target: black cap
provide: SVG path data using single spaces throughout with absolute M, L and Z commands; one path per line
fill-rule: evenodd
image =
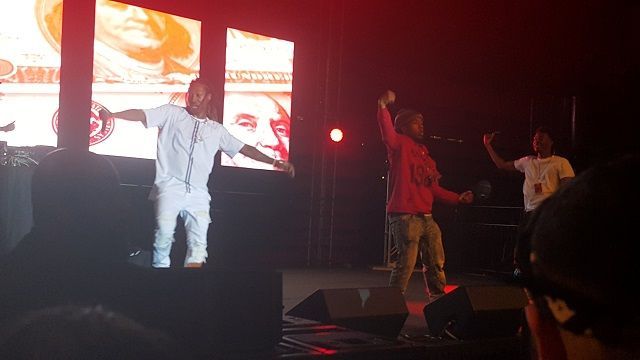
M 394 127 L 397 131 L 401 132 L 401 128 L 405 125 L 407 124 L 417 116 L 423 117 L 422 116 L 422 114 L 412 109 L 400 109 L 395 118 Z

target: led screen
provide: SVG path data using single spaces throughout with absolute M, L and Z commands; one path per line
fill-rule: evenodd
M 291 99 L 292 91 L 294 47 L 293 42 L 239 30 L 228 28 L 227 33 L 224 105 L 223 114 L 223 124 L 233 135 L 247 144 L 251 145 L 272 158 L 284 160 L 289 160 Z M 221 165 L 248 168 L 273 170 L 272 165 L 255 161 L 239 154 L 232 158 L 223 153 L 221 159 Z
M 185 93 L 191 80 L 197 77 L 200 65 L 200 49 L 201 25 L 199 21 L 113 1 L 103 0 L 96 0 L 93 81 L 93 87 L 90 144 L 91 150 L 97 153 L 129 157 L 155 159 L 156 151 L 157 128 L 147 129 L 139 123 L 122 120 L 110 120 L 103 123 L 98 117 L 98 112 L 103 106 L 114 112 L 132 108 L 150 108 L 169 103 L 185 106 Z
M 198 75 L 200 64 L 200 51 L 201 25 L 198 21 L 113 1 L 96 0 L 92 105 L 88 117 L 90 124 L 90 150 L 102 154 L 151 159 L 155 159 L 157 129 L 145 129 L 141 124 L 118 120 L 103 122 L 98 119 L 98 112 L 101 107 L 116 111 L 132 108 L 147 108 L 169 103 L 184 105 L 184 94 L 190 81 Z M 0 131 L 0 139 L 13 146 L 57 145 L 57 135 L 60 80 L 60 65 L 62 22 L 62 0 L 24 0 L 12 3 L 11 11 L 0 11 L 0 116 L 0 128 L 15 121 L 15 127 L 10 131 Z
M 57 7 L 49 1 L 39 0 L 21 0 L 6 4 L 0 14 L 0 130 L 0 141 L 6 141 L 8 146 L 22 147 L 39 145 L 56 146 L 57 137 L 53 124 L 59 107 L 60 75 L 60 46 L 59 39 L 61 31 L 61 7 Z M 53 29 L 58 35 L 57 41 L 48 29 Z

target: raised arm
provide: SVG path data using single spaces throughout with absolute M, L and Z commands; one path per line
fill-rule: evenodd
M 377 118 L 381 133 L 383 142 L 391 148 L 395 148 L 397 143 L 397 139 L 398 135 L 395 130 L 393 124 L 390 113 L 387 107 L 390 104 L 394 103 L 396 99 L 396 96 L 394 92 L 390 90 L 387 90 L 379 97 L 378 102 L 378 107 Z
M 264 154 L 252 146 L 245 144 L 239 152 L 244 155 L 252 159 L 265 163 L 272 164 L 274 168 L 282 170 L 288 173 L 290 177 L 295 177 L 295 170 L 294 165 L 290 163 L 285 161 L 279 160 L 274 159 Z
M 495 151 L 491 143 L 494 138 L 496 133 L 488 133 L 483 135 L 483 142 L 486 149 L 492 161 L 493 161 L 497 168 L 504 170 L 515 171 L 519 171 L 515 167 L 513 161 L 506 161 L 499 156 Z
M 146 126 L 146 116 L 143 110 L 137 109 L 131 109 L 112 113 L 108 110 L 103 108 L 99 112 L 100 119 L 103 121 L 113 118 L 121 119 L 129 121 L 138 121 L 142 123 L 142 124 Z

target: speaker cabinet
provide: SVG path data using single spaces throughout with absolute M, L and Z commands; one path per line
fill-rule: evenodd
M 285 314 L 306 319 L 315 320 L 324 323 L 333 324 L 360 331 L 390 337 L 397 337 L 401 330 L 408 315 L 408 310 L 403 296 L 398 287 L 375 287 L 369 288 L 320 289 L 316 291 Z
M 513 336 L 518 332 L 524 318 L 522 309 L 527 305 L 528 299 L 523 289 L 510 286 L 468 286 L 466 287 L 459 287 L 424 307 L 423 312 L 431 335 L 440 336 L 445 333 L 459 339 L 470 339 Z

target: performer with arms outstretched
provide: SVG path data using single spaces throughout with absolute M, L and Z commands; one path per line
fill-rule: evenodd
M 252 146 L 245 144 L 231 135 L 219 122 L 215 121 L 215 109 L 212 104 L 212 87 L 201 77 L 191 82 L 188 92 L 188 104 L 186 108 L 171 104 L 167 104 L 151 109 L 131 109 L 113 113 L 105 109 L 100 111 L 100 118 L 104 121 L 112 117 L 132 121 L 139 121 L 148 128 L 159 127 L 155 180 L 149 197 L 155 204 L 156 224 L 152 266 L 159 268 L 170 267 L 170 255 L 178 214 L 183 219 L 187 236 L 187 252 L 184 266 L 189 267 L 200 267 L 207 259 L 207 232 L 210 222 L 210 196 L 207 184 L 213 168 L 214 157 L 218 151 L 223 151 L 231 157 L 239 153 L 258 161 L 270 164 L 276 169 L 287 172 L 290 176 L 294 177 L 294 167 L 291 163 L 269 157 Z

